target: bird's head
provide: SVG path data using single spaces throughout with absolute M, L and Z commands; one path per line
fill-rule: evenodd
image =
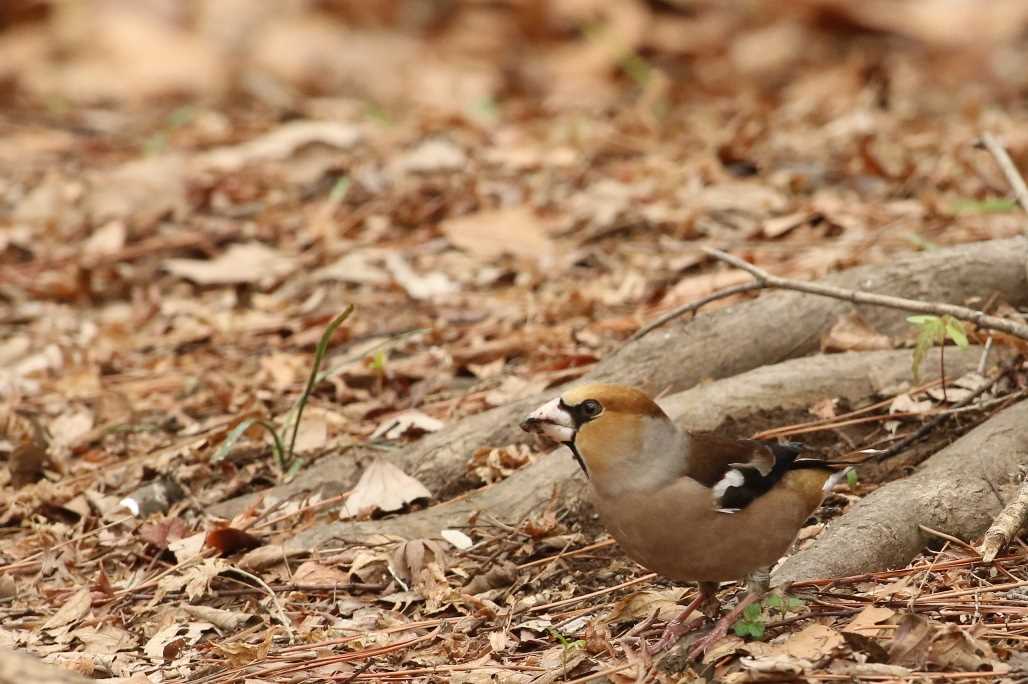
M 640 467 L 647 473 L 663 471 L 654 460 L 675 454 L 679 433 L 662 409 L 640 390 L 625 386 L 606 384 L 588 384 L 571 389 L 532 412 L 521 424 L 523 430 L 543 434 L 569 447 L 585 473 L 593 480 L 629 476 L 640 477 L 632 469 Z

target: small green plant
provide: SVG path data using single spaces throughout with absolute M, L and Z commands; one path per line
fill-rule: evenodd
M 919 329 L 912 360 L 912 372 L 915 382 L 920 383 L 920 370 L 928 350 L 936 344 L 940 345 L 940 371 L 944 400 L 946 389 L 944 358 L 945 342 L 947 338 L 951 340 L 962 349 L 968 348 L 968 339 L 961 321 L 947 314 L 942 316 L 930 315 L 920 315 L 907 317 L 907 321 L 914 325 Z
M 762 614 L 762 605 L 755 603 L 746 607 L 743 612 L 743 616 L 735 623 L 734 630 L 737 636 L 744 638 L 748 636 L 758 640 L 763 638 L 765 631 L 765 626 Z
M 759 603 L 751 604 L 744 609 L 743 616 L 734 624 L 734 630 L 737 636 L 744 638 L 748 636 L 760 641 L 764 636 L 766 627 L 764 616 L 765 610 L 770 615 L 776 612 L 782 616 L 800 611 L 804 606 L 804 602 L 796 597 L 784 596 L 777 594 L 771 594 Z
M 548 631 L 551 636 L 560 643 L 563 648 L 562 659 L 562 663 L 563 669 L 567 670 L 567 660 L 568 656 L 572 651 L 584 648 L 586 641 L 581 639 L 572 640 L 555 628 L 549 626 Z
M 851 490 L 855 488 L 858 482 L 858 475 L 856 469 L 850 468 L 846 474 L 847 484 Z
M 294 450 L 301 418 L 306 404 L 316 385 L 322 378 L 319 374 L 320 367 L 334 333 L 353 311 L 353 305 L 349 306 L 329 324 L 323 333 L 316 348 L 314 361 L 306 387 L 294 406 L 285 417 L 282 426 L 278 428 L 268 421 L 257 417 L 246 418 L 232 429 L 212 458 L 215 463 L 223 459 L 246 431 L 253 426 L 261 427 L 269 433 L 273 440 L 273 449 L 279 469 L 285 479 L 290 479 L 302 466 L 303 460 L 295 458 Z M 282 438 L 289 428 L 292 421 L 292 433 L 286 448 Z M 291 419 L 295 412 L 295 418 Z

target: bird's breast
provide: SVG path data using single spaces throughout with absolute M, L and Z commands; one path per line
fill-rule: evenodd
M 689 478 L 680 478 L 673 485 L 659 490 L 626 494 L 618 497 L 594 496 L 595 506 L 608 530 L 628 556 L 650 570 L 676 581 L 722 581 L 739 579 L 756 570 L 772 565 L 788 550 L 798 530 L 812 509 L 808 503 L 789 489 L 774 490 L 741 511 L 732 514 L 714 511 L 710 489 Z

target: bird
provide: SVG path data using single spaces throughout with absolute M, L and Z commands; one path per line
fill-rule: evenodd
M 651 655 L 670 647 L 686 632 L 685 621 L 696 609 L 715 615 L 720 608 L 715 595 L 720 582 L 745 579 L 748 591 L 688 655 L 694 659 L 723 637 L 747 607 L 760 600 L 769 589 L 770 567 L 788 551 L 802 525 L 849 469 L 845 465 L 805 456 L 811 451 L 799 443 L 726 438 L 715 434 L 681 431 L 645 392 L 628 386 L 596 383 L 573 387 L 530 413 L 521 423 L 522 430 L 543 435 L 568 447 L 591 485 L 593 504 L 603 523 L 626 555 L 650 570 L 672 580 L 697 582 L 698 593 L 679 616 L 668 623 L 660 639 L 648 649 Z

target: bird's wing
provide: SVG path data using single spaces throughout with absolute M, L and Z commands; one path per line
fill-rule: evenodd
M 689 433 L 687 464 L 685 475 L 710 488 L 713 507 L 721 512 L 732 513 L 739 511 L 772 489 L 789 470 L 808 468 L 834 470 L 833 466 L 817 459 L 799 457 L 807 450 L 803 445 L 791 442 L 783 443 L 755 440 L 733 440 L 706 433 Z

